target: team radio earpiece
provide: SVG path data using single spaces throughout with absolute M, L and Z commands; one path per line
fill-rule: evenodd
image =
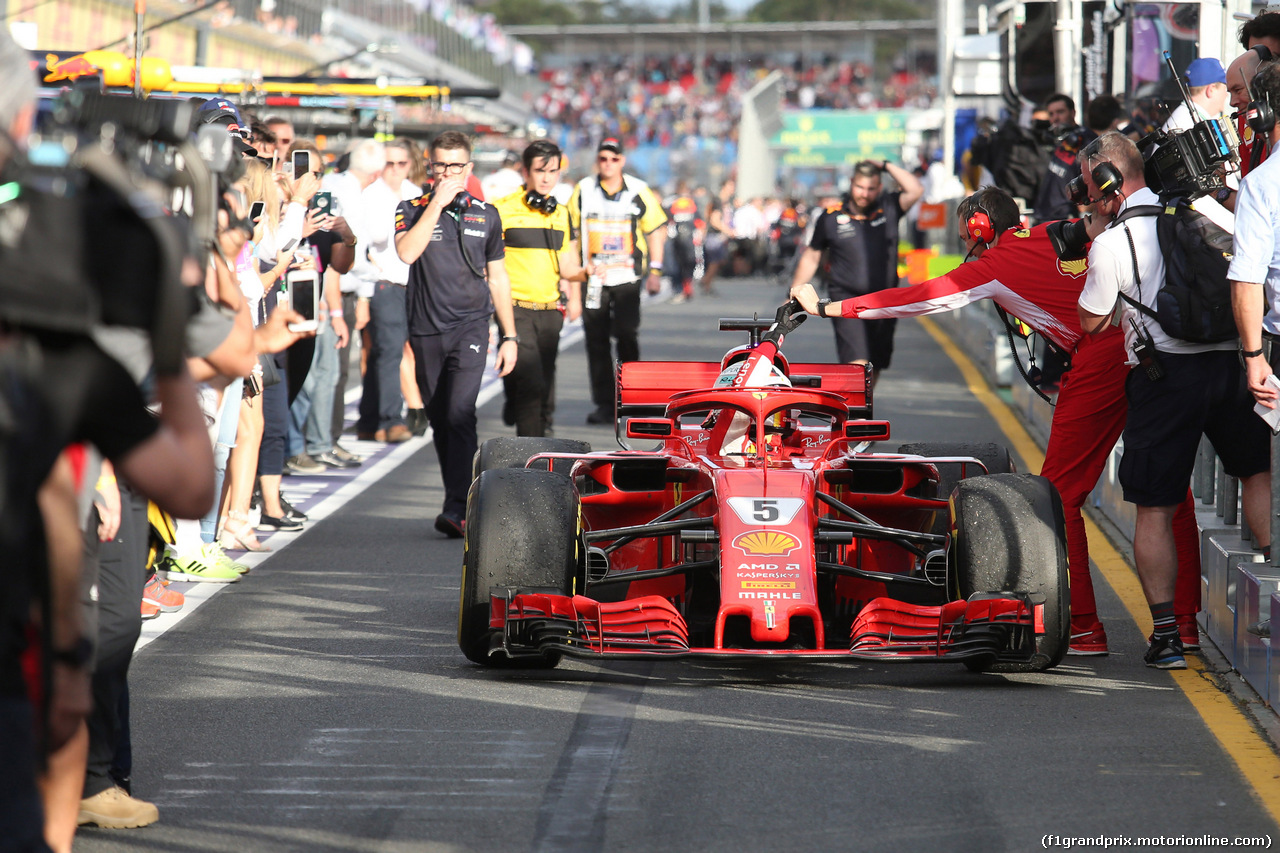
M 558 208 L 558 202 L 555 197 L 543 195 L 535 190 L 529 189 L 525 194 L 524 201 L 529 208 L 550 215 Z

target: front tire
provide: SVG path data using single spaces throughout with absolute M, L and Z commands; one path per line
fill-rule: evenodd
M 502 654 L 489 655 L 494 630 L 489 627 L 491 589 L 513 587 L 522 590 L 572 595 L 579 572 L 578 497 L 568 478 L 551 472 L 516 468 L 483 471 L 472 485 L 468 500 L 458 635 L 459 646 L 469 660 L 490 667 L 525 668 L 555 667 L 561 657 L 558 652 L 532 658 L 509 658 Z
M 951 501 L 953 541 L 953 595 L 965 600 L 975 593 L 1016 592 L 1030 594 L 1033 603 L 1043 603 L 1044 633 L 1036 637 L 1034 657 L 1026 663 L 999 663 L 978 659 L 965 662 L 971 670 L 1006 672 L 1040 672 L 1058 665 L 1068 650 L 1070 626 L 1070 596 L 1064 519 L 1060 494 L 1044 477 L 1021 474 L 996 474 L 962 480 L 957 486 Z

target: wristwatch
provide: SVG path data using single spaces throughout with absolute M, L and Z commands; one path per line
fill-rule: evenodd
M 502 335 L 500 341 L 501 343 L 510 342 L 514 342 L 518 344 L 520 341 L 519 335 Z
M 824 318 L 830 318 L 827 313 L 827 306 L 831 304 L 832 300 L 829 298 L 823 298 L 818 301 L 817 306 L 817 315 Z

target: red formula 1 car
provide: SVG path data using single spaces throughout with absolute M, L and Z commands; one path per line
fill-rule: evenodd
M 792 657 L 827 660 L 957 661 L 974 670 L 1039 671 L 1058 665 L 1069 646 L 1069 589 L 1062 508 L 1057 491 L 1042 477 L 1012 473 L 1007 451 L 994 445 L 907 445 L 892 453 L 866 449 L 889 436 L 889 423 L 871 419 L 871 394 L 862 365 L 789 363 L 778 349 L 782 335 L 804 318 L 791 302 L 774 321 L 721 320 L 721 330 L 749 330 L 752 344 L 731 350 L 722 363 L 641 362 L 621 364 L 618 376 L 619 430 L 629 439 L 661 442 L 655 449 L 594 452 L 582 441 L 498 437 L 480 447 L 468 504 L 459 625 L 459 646 L 470 660 L 488 666 L 554 666 L 564 654 L 586 658 L 701 657 Z

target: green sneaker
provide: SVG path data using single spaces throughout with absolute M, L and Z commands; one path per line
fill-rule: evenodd
M 165 571 L 168 579 L 191 582 L 229 583 L 239 581 L 241 574 L 234 569 L 221 564 L 207 554 L 206 545 L 192 555 L 168 556 L 157 568 L 161 571 Z
M 250 572 L 250 566 L 234 560 L 227 555 L 221 545 L 216 542 L 203 544 L 203 552 L 205 557 L 212 560 L 218 565 L 232 569 L 242 575 Z

